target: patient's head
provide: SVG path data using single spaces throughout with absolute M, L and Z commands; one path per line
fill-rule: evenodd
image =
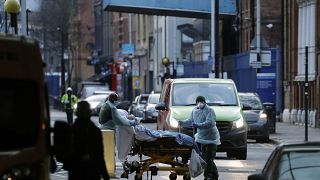
M 136 117 L 132 114 L 131 114 L 126 117 L 130 120 L 134 120 L 135 118 Z

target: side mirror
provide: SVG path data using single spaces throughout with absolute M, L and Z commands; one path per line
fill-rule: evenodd
M 247 104 L 242 104 L 242 110 L 252 110 L 252 107 Z
M 266 180 L 266 177 L 262 174 L 253 174 L 248 176 L 248 180 Z
M 275 109 L 275 104 L 273 103 L 265 102 L 267 103 L 263 103 L 263 106 L 266 108 L 264 109 L 271 110 Z
M 160 103 L 156 105 L 155 108 L 157 110 L 168 110 L 168 107 L 164 104 L 166 103 Z

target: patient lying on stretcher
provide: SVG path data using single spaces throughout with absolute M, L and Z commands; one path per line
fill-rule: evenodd
M 193 146 L 193 138 L 185 134 L 180 133 L 176 132 L 166 131 L 158 130 L 154 130 L 146 127 L 140 124 L 139 123 L 137 119 L 136 119 L 134 115 L 129 115 L 127 111 L 120 109 L 118 109 L 118 111 L 121 115 L 122 116 L 127 118 L 128 120 L 137 121 L 136 125 L 134 126 L 133 127 L 135 138 L 140 141 L 148 141 L 148 142 L 157 140 L 158 138 L 169 137 L 174 137 L 176 141 L 179 145 Z

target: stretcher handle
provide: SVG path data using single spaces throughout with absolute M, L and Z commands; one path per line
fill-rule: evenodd
M 193 134 L 193 143 L 195 143 L 195 128 L 193 126 L 192 130 Z

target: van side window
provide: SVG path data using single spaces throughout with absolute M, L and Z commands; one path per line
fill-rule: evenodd
M 167 85 L 168 84 L 164 83 L 163 88 L 164 92 L 163 90 L 160 97 L 160 103 L 164 103 L 165 96 L 166 92 Z
M 164 103 L 167 105 L 169 105 L 169 101 L 171 88 L 171 84 L 168 84 L 166 88 L 164 100 Z

